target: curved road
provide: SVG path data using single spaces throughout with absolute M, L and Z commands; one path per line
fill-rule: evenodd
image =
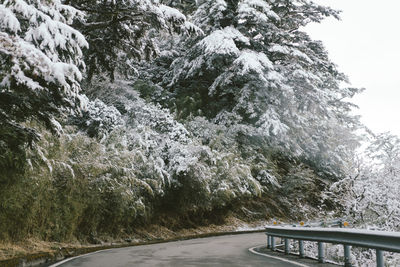
M 60 264 L 53 265 L 63 267 L 82 266 L 111 267 L 134 266 L 262 266 L 291 267 L 296 265 L 276 259 L 269 258 L 251 253 L 248 249 L 252 247 L 264 245 L 266 238 L 265 233 L 253 233 L 246 234 L 222 236 L 164 243 L 157 244 L 106 250 L 78 257 L 59 265 Z

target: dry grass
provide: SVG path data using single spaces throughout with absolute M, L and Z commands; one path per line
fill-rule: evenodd
M 32 238 L 16 243 L 6 242 L 0 241 L 0 260 L 2 260 L 19 257 L 32 254 L 41 253 L 54 253 L 63 248 L 73 248 L 90 247 L 95 245 L 85 244 L 81 244 L 77 242 L 71 243 L 49 242 L 44 241 Z
M 52 243 L 34 239 L 28 239 L 23 242 L 14 243 L 6 242 L 0 242 L 0 260 L 17 257 L 23 255 L 42 252 L 52 252 L 55 246 L 60 245 L 57 243 Z

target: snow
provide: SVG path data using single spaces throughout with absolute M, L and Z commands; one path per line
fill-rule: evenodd
M 261 7 L 263 10 L 265 7 L 269 8 L 268 4 L 263 1 L 256 0 L 252 0 L 250 1 L 242 1 L 239 5 L 238 11 L 240 17 L 243 17 L 255 15 L 256 18 L 261 21 L 266 22 L 268 21 L 268 16 L 264 13 L 261 12 L 257 10 L 257 7 Z M 254 6 L 254 4 L 260 4 L 260 3 L 264 5 L 262 6 Z
M 216 0 L 213 6 L 210 11 L 211 14 L 213 14 L 225 11 L 227 7 L 227 5 L 226 1 L 222 0 Z M 206 2 L 208 1 L 203 1 Z
M 66 50 L 73 49 L 78 55 L 82 54 L 81 48 L 86 47 L 87 49 L 88 44 L 84 36 L 80 32 L 61 22 L 56 20 L 48 15 L 41 12 L 42 11 L 38 11 L 30 16 L 30 21 L 37 27 L 31 27 L 25 34 L 24 39 L 29 42 L 40 43 L 41 50 L 45 52 L 52 60 L 59 60 L 56 49 L 59 48 Z M 33 19 L 34 18 L 39 17 L 42 22 L 40 23 Z M 58 17 L 61 15 L 56 13 L 54 16 Z M 18 10 L 19 12 L 22 10 Z M 71 36 L 75 36 L 74 38 Z
M 239 232 L 244 231 L 251 231 L 264 230 L 265 228 L 265 226 L 266 222 L 265 224 L 261 224 L 257 226 L 253 226 L 246 224 L 240 225 L 242 226 L 237 227 L 235 231 Z
M 78 116 L 78 119 L 82 128 L 86 130 L 90 130 L 91 134 L 96 136 L 99 138 L 103 138 L 107 136 L 110 132 L 117 128 L 125 125 L 124 121 L 121 114 L 115 107 L 106 105 L 102 100 L 96 99 L 93 101 L 89 101 L 86 97 L 82 97 L 82 104 L 85 108 L 82 114 Z
M 273 81 L 278 82 L 285 81 L 285 77 L 278 72 L 276 71 L 269 71 L 267 74 L 267 78 L 269 81 Z
M 49 65 L 50 71 L 50 75 L 46 77 L 47 79 L 48 80 L 60 84 L 66 88 L 70 89 L 70 85 L 69 84 L 66 80 L 66 78 L 71 78 L 73 81 L 75 76 L 79 78 L 83 77 L 82 76 L 80 72 L 76 66 L 72 64 L 69 64 L 61 62 L 57 62 Z
M 227 54 L 232 54 L 236 55 L 239 54 L 239 50 L 236 45 L 235 41 L 241 42 L 245 44 L 249 44 L 249 39 L 242 34 L 235 28 L 229 26 L 223 29 L 224 30 L 219 30 L 215 31 L 201 41 L 200 40 L 199 46 L 203 48 L 206 55 L 214 54 L 218 54 L 222 55 Z
M 179 21 L 183 22 L 186 21 L 186 16 L 184 15 L 176 9 L 165 5 L 160 5 L 159 8 L 164 15 L 168 20 L 171 19 L 175 21 Z
M 258 122 L 257 121 L 258 129 L 259 131 L 268 136 L 271 134 L 274 135 L 283 135 L 289 130 L 288 126 L 281 122 L 279 114 L 277 114 L 274 110 L 270 108 L 262 114 Z
M 240 54 L 240 56 L 232 63 L 234 64 L 241 65 L 242 67 L 241 73 L 242 75 L 248 72 L 255 72 L 262 75 L 266 70 L 274 68 L 272 63 L 265 54 L 261 52 L 257 52 L 250 50 L 243 50 Z
M 313 61 L 304 53 L 297 49 L 292 49 L 291 54 L 296 57 L 300 58 L 308 62 L 309 63 L 313 63 Z
M 313 80 L 316 82 L 322 83 L 322 80 L 317 76 L 310 72 L 308 72 L 304 70 L 299 68 L 292 72 L 294 77 L 306 79 Z
M 34 110 L 32 115 L 40 120 L 47 119 L 48 125 L 54 132 L 61 134 L 62 128 L 59 122 L 54 119 L 48 110 L 56 109 L 65 112 L 68 107 L 68 112 L 78 111 L 80 107 L 74 104 L 79 101 L 80 81 L 82 77 L 81 70 L 85 67 L 82 58 L 82 48 L 89 46 L 84 37 L 80 32 L 65 24 L 66 20 L 72 22 L 74 15 L 82 15 L 71 7 L 61 6 L 61 1 L 31 1 L 15 0 L 6 2 L 6 4 L 0 4 L 0 50 L 3 61 L 8 63 L 0 66 L 2 74 L 0 84 L 6 88 L 12 94 L 26 94 L 32 97 L 37 97 L 44 107 L 38 111 Z M 56 92 L 50 90 L 57 90 L 64 105 L 55 105 L 56 100 L 48 97 Z M 52 170 L 51 164 L 47 161 L 50 171 Z M 11 86 L 15 82 L 17 89 Z M 32 116 L 27 114 L 26 117 Z
M 153 6 L 153 10 L 158 14 L 158 18 L 165 29 L 166 28 L 179 28 L 178 33 L 193 34 L 202 35 L 203 31 L 199 27 L 192 23 L 188 21 L 185 15 L 175 8 L 173 8 L 163 4 Z M 153 4 L 149 4 L 150 6 Z
M 267 50 L 269 50 L 271 52 L 275 52 L 284 54 L 288 54 L 290 53 L 290 49 L 288 47 L 280 45 L 281 44 L 275 44 Z
M 187 32 L 192 33 L 192 32 L 198 35 L 204 35 L 204 34 L 203 30 L 194 24 L 188 21 L 185 21 L 184 25 L 183 26 L 183 27 Z
M 271 19 L 278 21 L 280 20 L 279 16 L 273 11 L 272 11 L 270 6 L 266 1 L 258 0 L 244 0 L 239 3 L 238 10 L 239 17 L 243 19 L 246 17 L 252 17 L 259 21 L 263 23 L 268 22 L 270 18 Z
M 0 29 L 5 29 L 9 30 L 13 32 L 17 32 L 20 31 L 20 24 L 18 20 L 10 9 L 6 8 L 3 4 L 0 4 Z
M 30 5 L 25 1 L 21 0 L 15 0 L 13 1 L 14 3 L 9 8 L 13 11 L 17 13 L 20 13 L 25 17 L 29 18 L 33 16 L 36 16 L 37 9 L 34 7 Z

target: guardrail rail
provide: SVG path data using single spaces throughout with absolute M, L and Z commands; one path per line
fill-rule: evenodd
M 267 247 L 274 251 L 276 248 L 275 239 L 276 237 L 284 239 L 285 254 L 290 254 L 290 239 L 295 240 L 299 242 L 299 257 L 304 258 L 304 245 L 303 241 L 311 241 L 318 242 L 318 260 L 321 264 L 325 262 L 324 247 L 325 243 L 340 244 L 344 246 L 344 255 L 345 267 L 351 267 L 350 252 L 352 246 L 368 248 L 376 250 L 376 261 L 377 267 L 384 267 L 384 251 L 400 253 L 400 233 L 396 232 L 375 231 L 354 229 L 334 228 L 310 227 L 302 227 L 271 226 L 266 227 L 267 243 Z

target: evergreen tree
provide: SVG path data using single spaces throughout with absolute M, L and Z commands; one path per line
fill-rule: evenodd
M 69 26 L 74 18 L 81 15 L 76 9 L 61 4 L 59 0 L 48 1 L 26 0 L 1 0 L 0 5 L 0 156 L 0 165 L 14 164 L 14 152 L 24 152 L 23 144 L 31 144 L 39 137 L 33 128 L 28 127 L 25 122 L 32 119 L 44 123 L 46 127 L 55 132 L 61 132 L 61 126 L 53 117 L 61 112 L 69 113 L 80 109 L 81 102 L 79 81 L 82 77 L 81 71 L 85 66 L 82 57 L 82 48 L 88 45 L 82 34 Z
M 326 170 L 329 175 L 340 176 L 340 167 L 350 155 L 353 146 L 337 146 L 343 143 L 354 144 L 355 139 L 351 132 L 359 122 L 348 113 L 354 105 L 344 100 L 350 98 L 360 90 L 356 88 L 343 88 L 341 82 L 347 82 L 346 76 L 339 72 L 335 64 L 330 61 L 321 42 L 313 41 L 301 28 L 312 22 L 319 22 L 327 16 L 338 17 L 338 12 L 327 7 L 320 6 L 306 0 L 278 1 L 251 0 L 231 1 L 198 1 L 199 6 L 193 15 L 193 21 L 206 33 L 202 37 L 185 42 L 185 48 L 179 57 L 173 61 L 170 72 L 164 77 L 164 84 L 168 85 L 175 94 L 178 100 L 177 106 L 180 114 L 203 115 L 219 123 L 227 124 L 238 123 L 253 127 L 251 134 L 259 134 L 268 138 L 270 145 L 280 147 L 320 169 Z M 178 108 L 186 109 L 190 99 L 195 103 L 189 113 Z

